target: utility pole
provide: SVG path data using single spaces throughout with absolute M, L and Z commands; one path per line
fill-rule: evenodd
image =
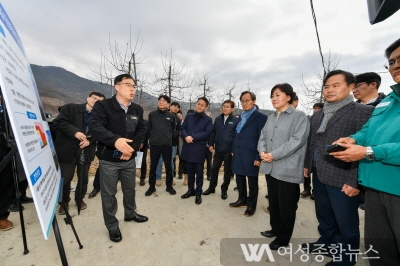
M 207 80 L 205 79 L 204 78 L 203 89 L 203 97 L 206 97 L 206 84 Z
M 313 5 L 313 0 L 310 0 L 310 3 L 312 14 L 313 19 L 315 27 L 318 44 L 320 56 L 321 56 L 322 65 L 324 73 L 323 74 L 322 80 L 324 79 L 327 73 L 324 59 L 321 46 L 318 30 L 317 25 L 317 21 L 316 16 Z M 320 97 L 320 101 L 321 103 L 323 99 L 323 95 L 322 92 L 324 84 L 322 84 Z

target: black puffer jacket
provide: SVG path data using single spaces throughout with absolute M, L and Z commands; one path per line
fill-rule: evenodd
M 179 127 L 177 130 L 177 117 L 172 113 L 167 110 L 163 111 L 159 109 L 154 111 L 150 112 L 148 121 L 149 125 L 150 132 L 149 145 L 166 146 L 172 146 L 172 140 L 177 137 L 179 132 Z
M 130 144 L 134 150 L 134 153 L 130 160 L 136 157 L 136 153 L 139 149 L 145 137 L 146 131 L 146 126 L 143 119 L 143 108 L 139 105 L 132 102 L 128 109 L 127 114 L 122 108 L 114 95 L 112 98 L 96 102 L 92 110 L 92 114 L 89 121 L 89 126 L 93 139 L 98 140 L 96 156 L 103 160 L 117 162 L 121 161 L 120 159 L 113 156 L 116 149 L 114 145 L 118 138 L 125 138 L 133 140 Z

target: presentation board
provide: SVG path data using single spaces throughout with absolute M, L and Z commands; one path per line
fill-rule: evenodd
M 0 3 L 0 85 L 15 140 L 28 181 L 40 223 L 45 239 L 48 239 L 55 211 L 57 206 L 60 188 L 61 176 L 53 141 L 50 133 L 49 126 L 45 119 L 45 112 L 38 91 L 31 68 L 18 33 L 2 5 Z

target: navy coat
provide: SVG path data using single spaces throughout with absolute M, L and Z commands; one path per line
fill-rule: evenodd
M 211 132 L 210 137 L 208 142 L 209 146 L 214 146 L 216 152 L 232 152 L 232 145 L 236 132 L 236 128 L 238 124 L 239 119 L 232 114 L 230 114 L 224 125 L 224 114 L 222 114 L 215 119 L 213 128 Z
M 233 143 L 232 150 L 233 154 L 231 166 L 232 172 L 239 175 L 248 176 L 258 176 L 259 171 L 259 167 L 254 165 L 254 160 L 260 160 L 259 154 L 257 148 L 258 143 L 260 136 L 261 131 L 263 128 L 267 120 L 267 116 L 263 114 L 256 109 L 247 120 L 242 128 L 240 133 L 236 133 Z M 241 119 L 240 117 L 239 122 L 240 124 Z
M 188 162 L 195 163 L 204 163 L 206 157 L 207 145 L 206 145 L 211 131 L 213 127 L 212 119 L 204 113 L 199 114 L 197 113 L 192 113 L 187 115 L 184 121 L 181 126 L 181 136 L 183 140 L 183 144 L 181 156 L 182 159 Z M 193 143 L 187 143 L 184 139 L 188 136 L 193 136 Z

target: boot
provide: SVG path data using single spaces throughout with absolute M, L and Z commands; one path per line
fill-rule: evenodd
M 184 174 L 184 178 L 183 185 L 187 186 L 188 184 L 188 175 L 186 174 Z

